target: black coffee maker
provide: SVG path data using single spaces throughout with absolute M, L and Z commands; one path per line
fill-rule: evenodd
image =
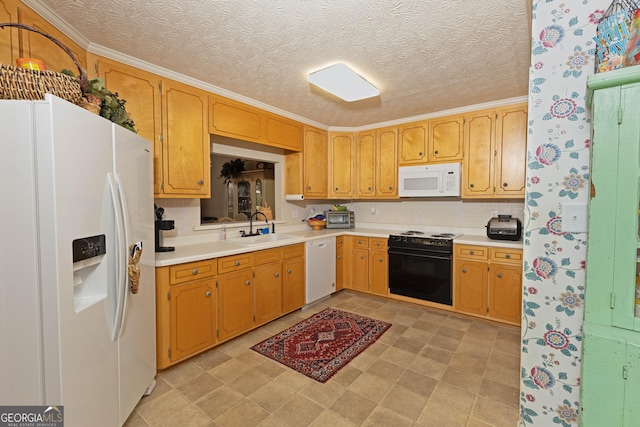
M 157 207 L 154 203 L 156 217 L 155 224 L 155 252 L 167 252 L 174 251 L 176 247 L 170 246 L 161 246 L 161 230 L 170 230 L 174 229 L 174 220 L 161 220 L 164 213 L 164 209 Z

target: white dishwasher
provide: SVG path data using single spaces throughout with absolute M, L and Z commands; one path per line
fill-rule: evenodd
M 306 260 L 306 304 L 312 303 L 324 297 L 329 295 L 335 291 L 336 273 L 336 236 L 308 241 L 306 243 L 306 251 L 305 256 Z

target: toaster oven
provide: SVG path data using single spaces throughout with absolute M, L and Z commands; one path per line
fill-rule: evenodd
M 355 228 L 354 211 L 335 211 L 331 210 L 325 212 L 326 220 L 327 221 L 326 228 Z

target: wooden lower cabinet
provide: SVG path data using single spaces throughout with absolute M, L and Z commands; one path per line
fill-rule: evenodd
M 454 307 L 455 311 L 484 317 L 510 324 L 520 324 L 522 300 L 522 250 L 468 245 L 454 245 Z
M 220 341 L 236 336 L 253 328 L 254 324 L 254 291 L 253 270 L 248 269 L 220 275 L 218 279 L 218 306 L 219 324 L 218 337 Z
M 389 294 L 388 277 L 388 255 L 386 251 L 378 250 L 370 250 L 369 269 L 370 285 L 369 291 L 373 293 L 385 296 Z
M 345 257 L 345 263 L 341 268 L 346 268 L 348 280 L 345 282 L 344 287 L 355 290 L 386 296 L 389 294 L 388 287 L 388 265 L 387 238 L 366 237 L 354 236 L 343 236 L 345 242 L 342 246 L 342 251 L 336 253 L 349 253 L 352 255 Z M 337 267 L 336 271 L 338 275 L 339 270 Z
M 351 281 L 350 285 L 351 289 L 362 291 L 369 291 L 369 252 L 368 247 L 369 237 L 364 237 L 354 236 L 352 239 L 352 250 L 350 258 Z
M 292 257 L 283 259 L 282 264 L 282 315 L 298 309 L 305 305 L 306 299 L 305 272 L 304 244 L 300 244 L 301 255 L 297 255 Z
M 171 299 L 171 358 L 176 360 L 192 354 L 200 350 L 208 348 L 216 343 L 215 279 L 211 278 L 193 282 L 177 286 L 172 290 Z
M 164 369 L 196 353 L 204 350 L 216 344 L 217 317 L 216 312 L 216 265 L 215 260 L 206 260 L 166 267 L 160 267 L 156 269 L 156 328 L 157 362 L 158 369 Z
M 255 321 L 256 325 L 265 323 L 278 317 L 282 314 L 283 285 L 282 274 L 282 262 L 277 262 L 256 266 L 254 271 L 255 277 Z

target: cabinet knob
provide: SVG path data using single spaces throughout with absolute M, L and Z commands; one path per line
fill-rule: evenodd
M 199 182 L 198 183 L 199 185 L 203 185 L 204 183 L 205 182 L 201 179 L 197 181 Z
M 472 183 L 468 186 L 470 186 L 470 188 L 474 188 L 474 184 Z
M 435 152 L 434 150 L 434 154 L 438 155 L 436 154 L 440 153 L 436 150 Z
M 240 261 L 236 260 L 235 262 L 235 266 L 239 266 L 240 265 Z
M 192 275 L 197 275 L 198 273 L 198 269 L 193 269 L 192 271 Z
M 341 255 L 338 255 L 337 258 L 339 261 L 341 259 Z
M 383 263 L 381 262 L 383 262 L 383 258 L 379 258 L 379 262 Z
M 339 191 L 339 187 L 335 187 L 335 191 Z
M 368 191 L 371 191 L 372 189 L 372 187 L 368 187 Z
M 245 285 L 248 286 L 250 285 L 250 280 L 246 280 Z
M 393 191 L 393 186 L 389 186 L 389 190 Z
M 470 250 L 469 253 L 470 255 L 474 255 L 474 251 L 472 250 Z
M 361 256 L 361 260 L 364 260 L 364 256 Z
M 506 182 L 502 184 L 503 187 L 507 187 L 508 186 L 508 182 L 507 184 Z
M 498 277 L 496 278 L 502 278 L 502 274 L 500 273 L 499 272 L 496 276 Z
M 381 244 L 381 243 L 377 241 L 376 244 L 376 246 L 380 246 Z
M 279 278 L 279 272 L 275 272 L 274 276 L 277 278 L 278 276 Z
M 510 259 L 511 257 L 511 255 L 510 254 L 506 254 L 505 257 L 506 259 Z
M 289 268 L 287 271 L 288 274 L 291 274 L 292 272 L 291 268 L 290 270 Z
M 461 271 L 462 273 L 466 273 L 467 271 L 464 267 Z
M 418 154 L 419 156 L 423 156 L 423 152 L 419 152 Z
M 205 295 L 207 298 L 211 296 L 211 291 L 207 291 L 205 294 Z
M 307 186 L 307 189 L 310 190 L 311 190 L 311 186 Z

